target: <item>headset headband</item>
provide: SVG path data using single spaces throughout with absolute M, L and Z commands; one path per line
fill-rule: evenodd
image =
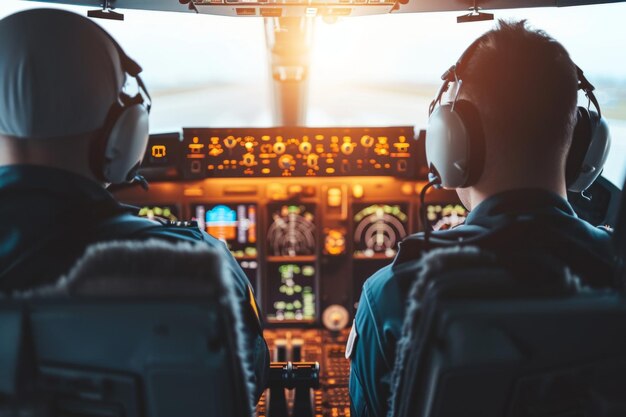
M 88 19 L 95 26 L 108 38 L 116 50 L 120 61 L 121 69 L 127 74 L 136 79 L 140 91 L 135 97 L 130 97 L 122 93 L 120 95 L 123 105 L 140 104 L 145 104 L 147 111 L 150 112 L 152 101 L 151 97 L 145 84 L 139 74 L 143 71 L 142 67 L 134 60 L 128 56 L 117 41 L 109 33 L 94 22 Z M 147 99 L 147 101 L 143 99 L 144 95 Z

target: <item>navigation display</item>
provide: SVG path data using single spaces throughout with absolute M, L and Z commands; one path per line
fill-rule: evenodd
M 313 264 L 305 263 L 271 263 L 268 268 L 268 290 L 267 315 L 268 321 L 314 321 L 316 317 L 316 302 L 315 287 L 316 269 Z
M 316 252 L 316 237 L 315 212 L 315 206 L 311 204 L 287 204 L 272 204 L 268 206 L 269 219 L 268 240 L 268 252 L 269 256 L 281 256 L 285 257 L 306 256 L 313 256 Z
M 219 205 L 196 205 L 193 209 L 199 227 L 216 238 L 225 242 L 235 258 L 242 259 L 256 259 L 258 254 L 257 245 L 257 208 L 256 204 L 233 204 L 227 205 L 221 204 Z
M 397 252 L 398 244 L 407 234 L 409 217 L 407 213 L 408 209 L 406 204 L 354 204 L 353 209 L 354 251 L 354 258 L 393 258 Z
M 160 205 L 146 204 L 145 206 L 141 207 L 138 213 L 139 217 L 145 217 L 150 219 L 161 218 L 171 221 L 175 221 L 179 220 L 179 211 L 176 205 L 173 204 L 169 205 Z
M 198 223 L 198 227 L 218 239 L 224 241 L 248 278 L 252 286 L 256 288 L 257 277 L 259 268 L 257 241 L 257 204 L 236 204 L 202 205 L 196 205 L 191 208 L 195 219 Z
M 464 223 L 467 216 L 467 211 L 461 204 L 447 203 L 430 203 L 427 207 L 427 217 L 432 230 L 446 230 Z

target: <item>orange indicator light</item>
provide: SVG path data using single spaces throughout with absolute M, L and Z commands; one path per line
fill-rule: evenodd
M 162 158 L 166 156 L 166 146 L 162 145 L 154 145 L 153 147 L 152 145 L 151 153 L 154 158 Z

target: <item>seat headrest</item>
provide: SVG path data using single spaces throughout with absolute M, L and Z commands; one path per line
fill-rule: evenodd
M 224 288 L 231 280 L 226 278 L 229 272 L 223 268 L 219 254 L 206 245 L 184 242 L 172 243 L 160 240 L 153 239 L 145 241 L 113 241 L 93 244 L 87 248 L 82 258 L 77 261 L 68 273 L 59 280 L 55 286 L 36 289 L 27 295 L 34 296 L 51 296 L 58 295 L 81 296 L 139 296 L 143 297 L 178 296 L 219 296 L 224 294 Z

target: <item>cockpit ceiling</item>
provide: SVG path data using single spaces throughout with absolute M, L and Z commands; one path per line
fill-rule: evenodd
M 178 0 L 109 0 L 109 4 L 114 8 L 181 12 L 232 15 L 229 11 L 237 7 L 245 6 L 254 7 L 280 7 L 286 11 L 282 15 L 306 15 L 306 11 L 316 7 L 325 8 L 351 8 L 351 16 L 371 14 L 455 11 L 466 11 L 474 6 L 474 0 L 409 0 L 404 4 L 405 0 L 399 0 L 396 7 L 387 7 L 389 0 L 310 0 L 305 2 L 276 0 L 192 0 L 193 5 L 183 4 Z M 626 0 L 476 0 L 476 5 L 485 10 L 539 7 L 562 7 L 623 2 Z M 102 6 L 102 0 L 36 0 L 52 3 L 92 6 L 97 8 Z M 260 13 L 255 13 L 250 16 L 260 16 Z M 246 14 L 237 14 L 241 16 Z

